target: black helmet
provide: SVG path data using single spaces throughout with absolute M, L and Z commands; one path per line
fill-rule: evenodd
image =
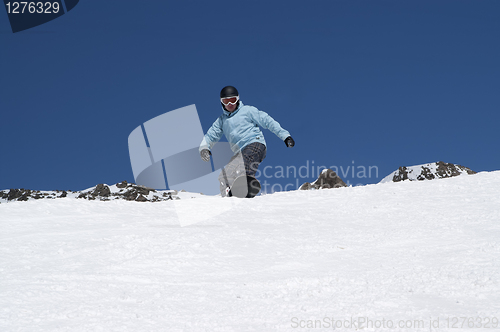
M 223 88 L 220 93 L 220 98 L 224 98 L 228 97 L 239 96 L 238 90 L 235 87 L 231 86 L 227 86 Z

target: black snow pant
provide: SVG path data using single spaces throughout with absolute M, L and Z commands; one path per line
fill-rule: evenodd
M 266 156 L 267 149 L 265 145 L 261 143 L 255 142 L 244 147 L 241 151 L 234 155 L 221 172 L 218 178 L 220 183 L 220 190 L 222 197 L 226 196 L 226 190 L 234 181 L 238 177 L 246 173 L 247 176 L 254 176 L 260 164 Z

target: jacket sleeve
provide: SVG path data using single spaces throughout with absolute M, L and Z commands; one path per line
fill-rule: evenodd
M 211 149 L 221 138 L 223 133 L 222 126 L 222 119 L 219 117 L 212 125 L 207 132 L 207 133 L 203 138 L 199 148 L 200 153 L 203 149 L 206 149 L 211 150 Z
M 282 128 L 279 123 L 266 113 L 255 108 L 254 107 L 250 113 L 253 121 L 261 127 L 269 130 L 277 136 L 283 141 L 291 134 L 288 131 Z

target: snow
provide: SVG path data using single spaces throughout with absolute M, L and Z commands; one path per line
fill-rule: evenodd
M 381 324 L 406 324 L 406 328 L 391 329 L 397 331 L 449 331 L 455 320 L 460 328 L 462 317 L 473 318 L 476 325 L 483 324 L 483 328 L 465 328 L 471 331 L 490 331 L 500 314 L 500 171 L 429 181 L 388 183 L 357 187 L 276 193 L 249 199 L 227 198 L 188 194 L 179 200 L 150 203 L 116 200 L 104 202 L 67 198 L 0 203 L 0 276 L 0 331 L 296 331 L 333 330 L 331 324 L 344 324 L 338 330 L 388 331 Z

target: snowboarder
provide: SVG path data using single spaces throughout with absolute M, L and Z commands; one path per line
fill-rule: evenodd
M 287 147 L 293 147 L 295 143 L 289 132 L 281 127 L 279 123 L 266 113 L 252 106 L 244 105 L 240 99 L 238 91 L 234 86 L 225 86 L 220 93 L 220 99 L 223 112 L 212 125 L 207 132 L 200 145 L 199 150 L 202 160 L 209 162 L 211 153 L 210 149 L 219 141 L 223 133 L 226 137 L 234 154 L 229 162 L 224 168 L 219 176 L 221 195 L 226 196 L 234 180 L 244 172 L 247 176 L 254 177 L 259 165 L 266 156 L 266 143 L 262 132 L 259 127 L 268 129 L 284 141 Z M 237 161 L 242 160 L 244 165 Z

